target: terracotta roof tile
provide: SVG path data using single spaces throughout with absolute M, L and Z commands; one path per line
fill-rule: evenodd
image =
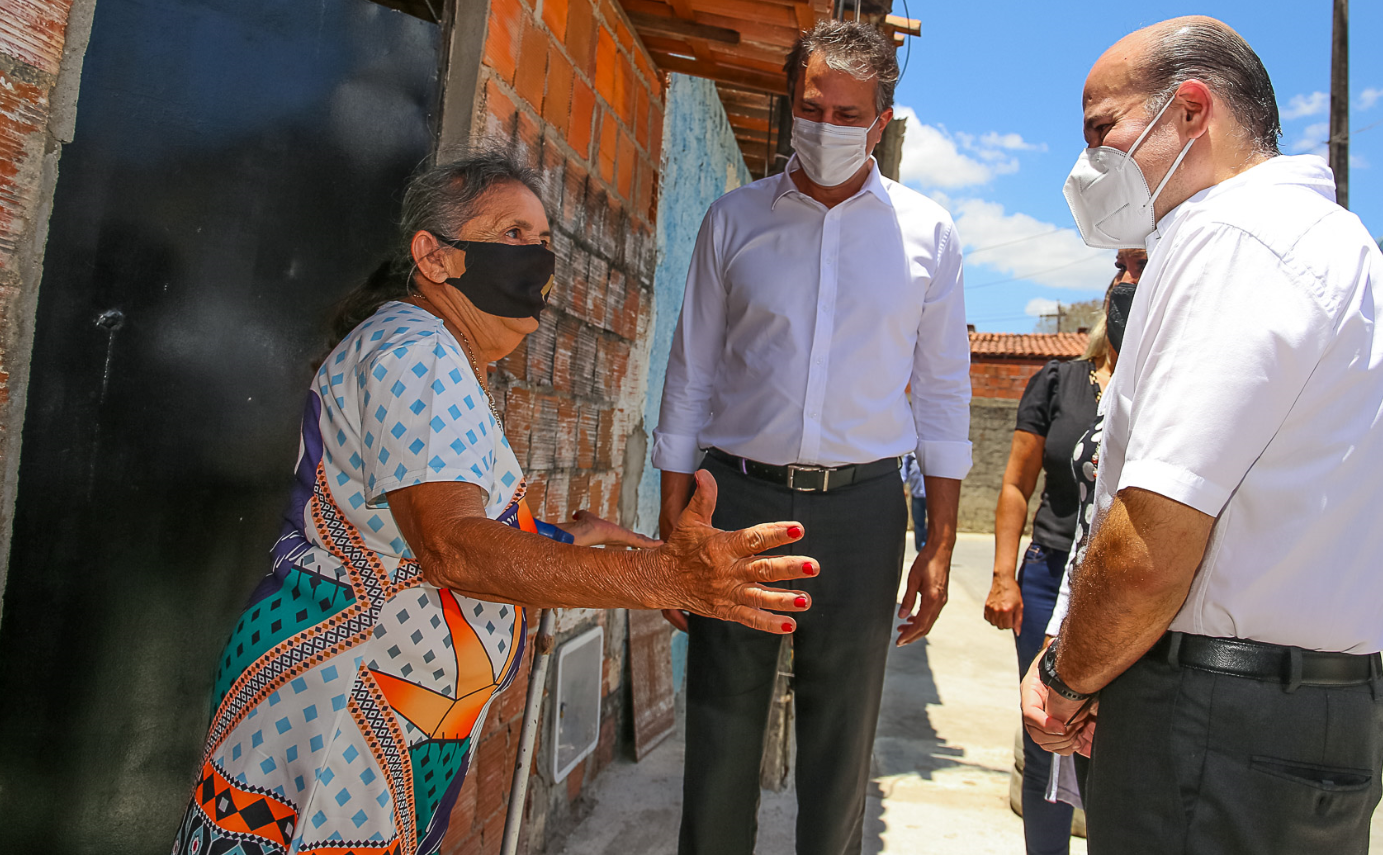
M 1083 353 L 1088 341 L 1088 333 L 1027 334 L 970 332 L 969 336 L 971 356 L 1005 357 L 1060 358 L 1078 357 Z

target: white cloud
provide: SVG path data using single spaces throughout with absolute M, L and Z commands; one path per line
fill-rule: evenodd
M 1058 301 L 1042 298 L 1033 298 L 1028 303 L 1024 311 L 1026 316 L 1037 318 L 1047 315 L 1055 314 L 1060 305 Z
M 1019 162 L 1013 153 L 1019 151 L 1046 151 L 1045 145 L 1028 143 L 1019 134 L 990 131 L 978 136 L 961 131 L 951 132 L 943 126 L 922 123 L 912 108 L 902 106 L 895 108 L 896 115 L 907 120 L 899 176 L 906 183 L 928 188 L 956 188 L 986 184 L 998 175 L 1009 174 L 1019 171 Z
M 1329 122 L 1322 122 L 1309 125 L 1301 133 L 1301 137 L 1288 145 L 1288 151 L 1293 154 L 1310 153 L 1324 153 L 1326 149 L 1326 142 L 1329 137 Z
M 1383 88 L 1367 88 L 1360 94 L 1359 101 L 1359 108 L 1361 111 L 1370 109 L 1383 98 Z
M 1100 293 L 1107 287 L 1114 274 L 1114 251 L 1087 247 L 1074 228 L 1062 228 L 1023 213 L 1008 213 L 1000 203 L 978 199 L 948 200 L 964 245 L 968 285 L 976 285 L 1013 278 L 1020 278 L 1050 287 Z M 973 272 L 978 267 L 987 268 L 985 273 Z
M 992 131 L 981 136 L 981 144 L 989 148 L 997 148 L 1011 150 L 1038 151 L 1046 152 L 1047 148 L 1046 144 L 1034 144 L 1025 142 L 1019 134 L 1015 133 L 1000 134 Z
M 1286 108 L 1280 110 L 1280 117 L 1284 120 L 1289 120 L 1318 115 L 1326 112 L 1329 108 L 1329 97 L 1325 92 L 1316 91 L 1306 95 L 1297 94 L 1291 97 Z

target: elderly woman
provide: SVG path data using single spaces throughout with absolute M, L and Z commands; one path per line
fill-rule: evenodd
M 801 525 L 785 521 L 727 533 L 709 526 L 716 486 L 707 473 L 698 473 L 696 498 L 663 545 L 586 514 L 556 528 L 536 521 L 524 502 L 525 480 L 486 382 L 486 365 L 510 353 L 537 325 L 552 284 L 554 261 L 536 177 L 502 153 L 489 151 L 420 172 L 406 191 L 399 256 L 346 299 L 338 325 L 340 339 L 316 374 L 307 398 L 295 484 L 270 573 L 255 590 L 217 666 L 210 728 L 197 782 L 174 848 L 177 854 L 219 851 L 296 852 L 343 846 L 356 853 L 430 853 L 438 850 L 487 709 L 520 668 L 525 640 L 524 607 L 676 608 L 736 621 L 767 632 L 791 633 L 796 621 L 775 612 L 800 612 L 811 605 L 807 595 L 766 584 L 817 574 L 817 564 L 801 556 L 754 557 L 802 537 Z M 641 550 L 591 549 L 597 544 L 644 546 Z
M 993 583 L 984 607 L 985 620 L 1002 629 L 1011 629 L 1015 634 L 1020 679 L 1043 646 L 1045 630 L 1055 604 L 1076 528 L 1080 489 L 1070 463 L 1076 446 L 1096 419 L 1099 399 L 1113 369 L 1114 357 L 1109 348 L 1103 315 L 1093 329 L 1086 351 L 1079 360 L 1048 362 L 1029 382 L 1019 404 L 1016 429 L 996 511 Z M 1022 801 L 1026 847 L 1029 855 L 1063 855 L 1068 852 L 1072 811 L 1070 805 L 1045 801 L 1051 758 L 1025 733 Z M 1147 257 L 1142 250 L 1124 249 L 1116 255 L 1117 274 L 1109 286 L 1138 281 Z M 1046 472 L 1045 489 L 1033 521 L 1033 538 L 1018 569 L 1018 549 L 1027 515 L 1028 503 L 1040 472 Z

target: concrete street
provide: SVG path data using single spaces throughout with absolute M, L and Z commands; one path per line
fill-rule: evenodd
M 863 851 L 869 855 L 1020 855 L 1024 851 L 1022 821 L 1009 808 L 1009 774 L 1018 719 L 1016 665 L 1011 634 L 993 629 L 981 617 L 992 568 L 992 535 L 961 534 L 955 555 L 949 603 L 926 641 L 891 651 L 874 757 L 874 775 L 868 796 Z M 683 741 L 672 737 L 639 763 L 616 761 L 587 791 L 595 803 L 590 815 L 570 834 L 561 855 L 671 855 L 675 852 L 680 809 Z M 757 855 L 793 855 L 796 799 L 791 788 L 782 793 L 762 792 Z M 1383 851 L 1383 815 L 1374 818 L 1375 851 Z M 1072 855 L 1085 855 L 1085 842 L 1077 837 L 1071 844 Z

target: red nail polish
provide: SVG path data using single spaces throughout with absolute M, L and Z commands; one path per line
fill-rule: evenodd
M 800 608 L 806 608 L 807 604 L 807 599 L 804 597 L 797 597 L 794 602 L 795 607 Z
M 803 532 L 802 527 L 794 525 L 789 527 L 788 532 L 789 536 L 796 538 L 800 537 Z
M 793 624 L 789 622 L 784 622 L 782 625 L 782 630 L 785 632 L 791 632 L 793 629 Z
M 806 575 L 813 576 L 817 574 L 817 568 L 810 562 L 805 562 L 803 565 L 803 570 Z

